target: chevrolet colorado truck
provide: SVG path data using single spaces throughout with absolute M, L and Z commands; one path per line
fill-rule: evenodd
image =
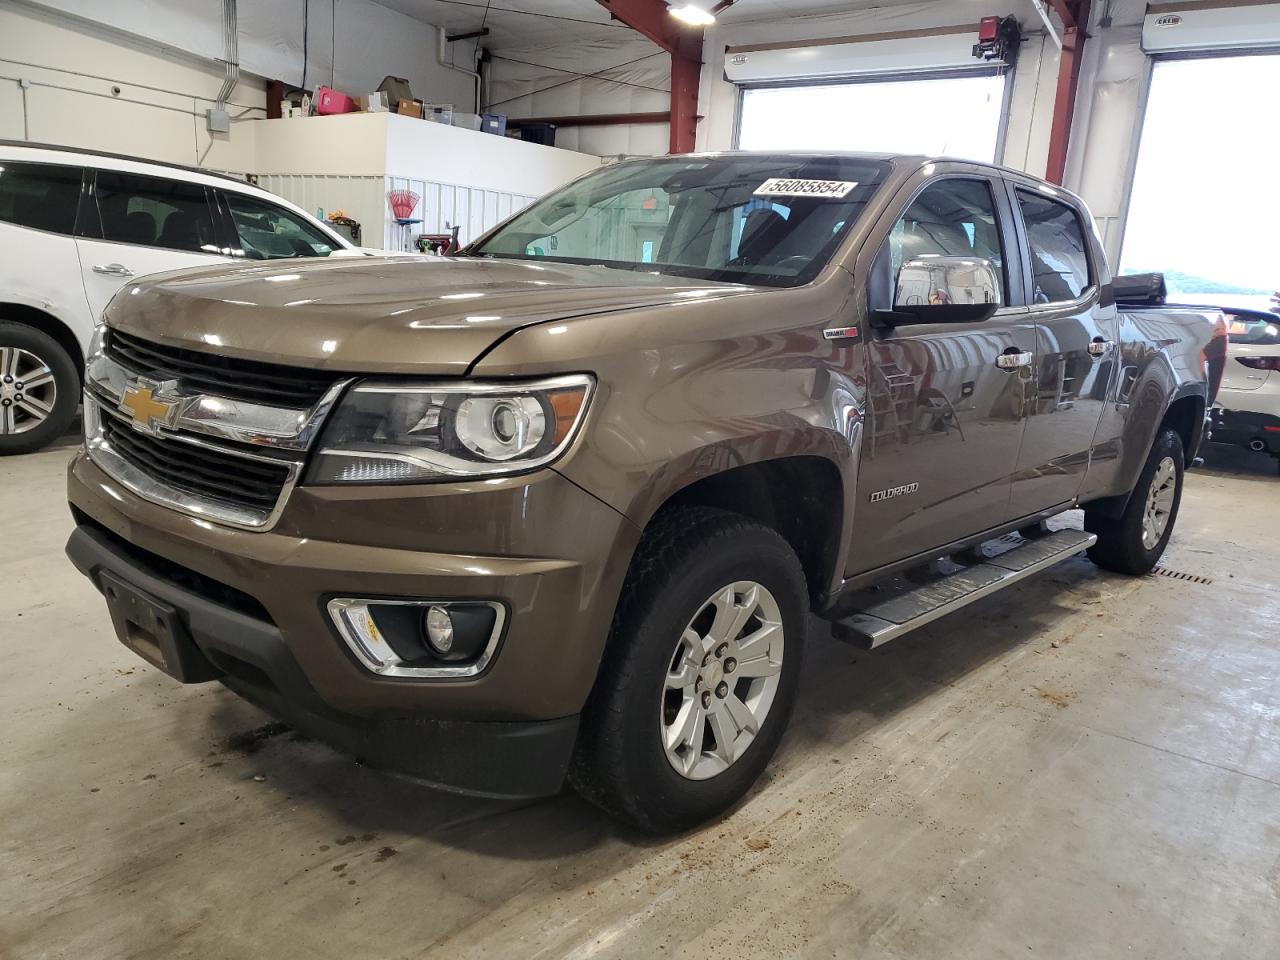
M 796 701 L 809 612 L 834 621 L 836 638 L 873 647 L 1085 550 L 1102 568 L 1145 574 L 1164 551 L 1223 371 L 1227 329 L 1215 312 L 1116 307 L 1110 273 L 1083 202 L 1046 182 L 992 166 L 926 157 L 731 153 L 621 162 L 591 173 L 527 208 L 455 256 L 218 266 L 159 275 L 127 286 L 112 300 L 86 365 L 85 445 L 69 466 L 70 558 L 103 594 L 118 636 L 131 650 L 184 683 L 217 680 L 276 715 L 385 769 L 479 797 L 554 795 L 565 781 L 614 814 L 650 831 L 680 831 L 726 810 L 750 788 L 776 750 Z M 1047 518 L 1083 506 L 1084 529 L 1051 529 Z

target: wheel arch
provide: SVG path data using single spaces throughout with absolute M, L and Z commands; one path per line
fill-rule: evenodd
M 1177 433 L 1182 442 L 1185 464 L 1189 467 L 1196 454 L 1204 435 L 1207 406 L 1206 390 L 1203 384 L 1187 383 L 1173 393 L 1158 420 L 1154 424 L 1142 450 L 1142 455 L 1133 474 L 1133 484 L 1137 483 L 1149 450 L 1163 430 L 1170 428 Z M 1091 501 L 1087 505 L 1090 511 L 1117 520 L 1125 511 L 1133 492 L 1131 484 L 1130 489 L 1120 494 Z
M 84 354 L 78 338 L 70 326 L 53 314 L 27 304 L 0 301 L 0 321 L 7 321 L 28 326 L 41 331 L 56 341 L 68 354 L 78 372 L 83 386 L 84 366 Z
M 737 465 L 695 480 L 670 493 L 646 521 L 646 528 L 664 513 L 682 506 L 708 506 L 747 516 L 773 528 L 787 541 L 800 559 L 812 604 L 831 590 L 836 578 L 844 528 L 845 480 L 838 465 L 829 458 L 814 454 L 801 454 Z

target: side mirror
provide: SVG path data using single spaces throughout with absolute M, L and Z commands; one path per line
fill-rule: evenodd
M 876 322 L 883 326 L 932 323 L 977 323 L 989 319 L 1001 305 L 1001 281 L 999 273 L 990 260 L 974 257 L 924 256 L 904 261 L 898 276 L 894 306 L 891 311 L 876 311 Z

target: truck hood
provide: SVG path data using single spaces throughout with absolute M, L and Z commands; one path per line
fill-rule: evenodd
M 407 257 L 293 261 L 266 265 L 225 265 L 159 274 L 125 287 L 105 310 L 108 325 L 157 342 L 249 359 L 358 373 L 461 375 L 491 346 L 511 331 L 540 322 L 682 302 L 748 295 L 757 288 L 599 267 L 528 261 L 411 256 Z

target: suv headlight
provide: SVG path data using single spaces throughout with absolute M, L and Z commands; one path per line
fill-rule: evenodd
M 556 459 L 567 448 L 584 416 L 595 380 L 586 374 L 529 382 L 419 382 L 365 381 L 350 389 L 324 429 L 315 461 L 305 481 L 312 484 L 430 482 L 517 473 L 540 467 Z

